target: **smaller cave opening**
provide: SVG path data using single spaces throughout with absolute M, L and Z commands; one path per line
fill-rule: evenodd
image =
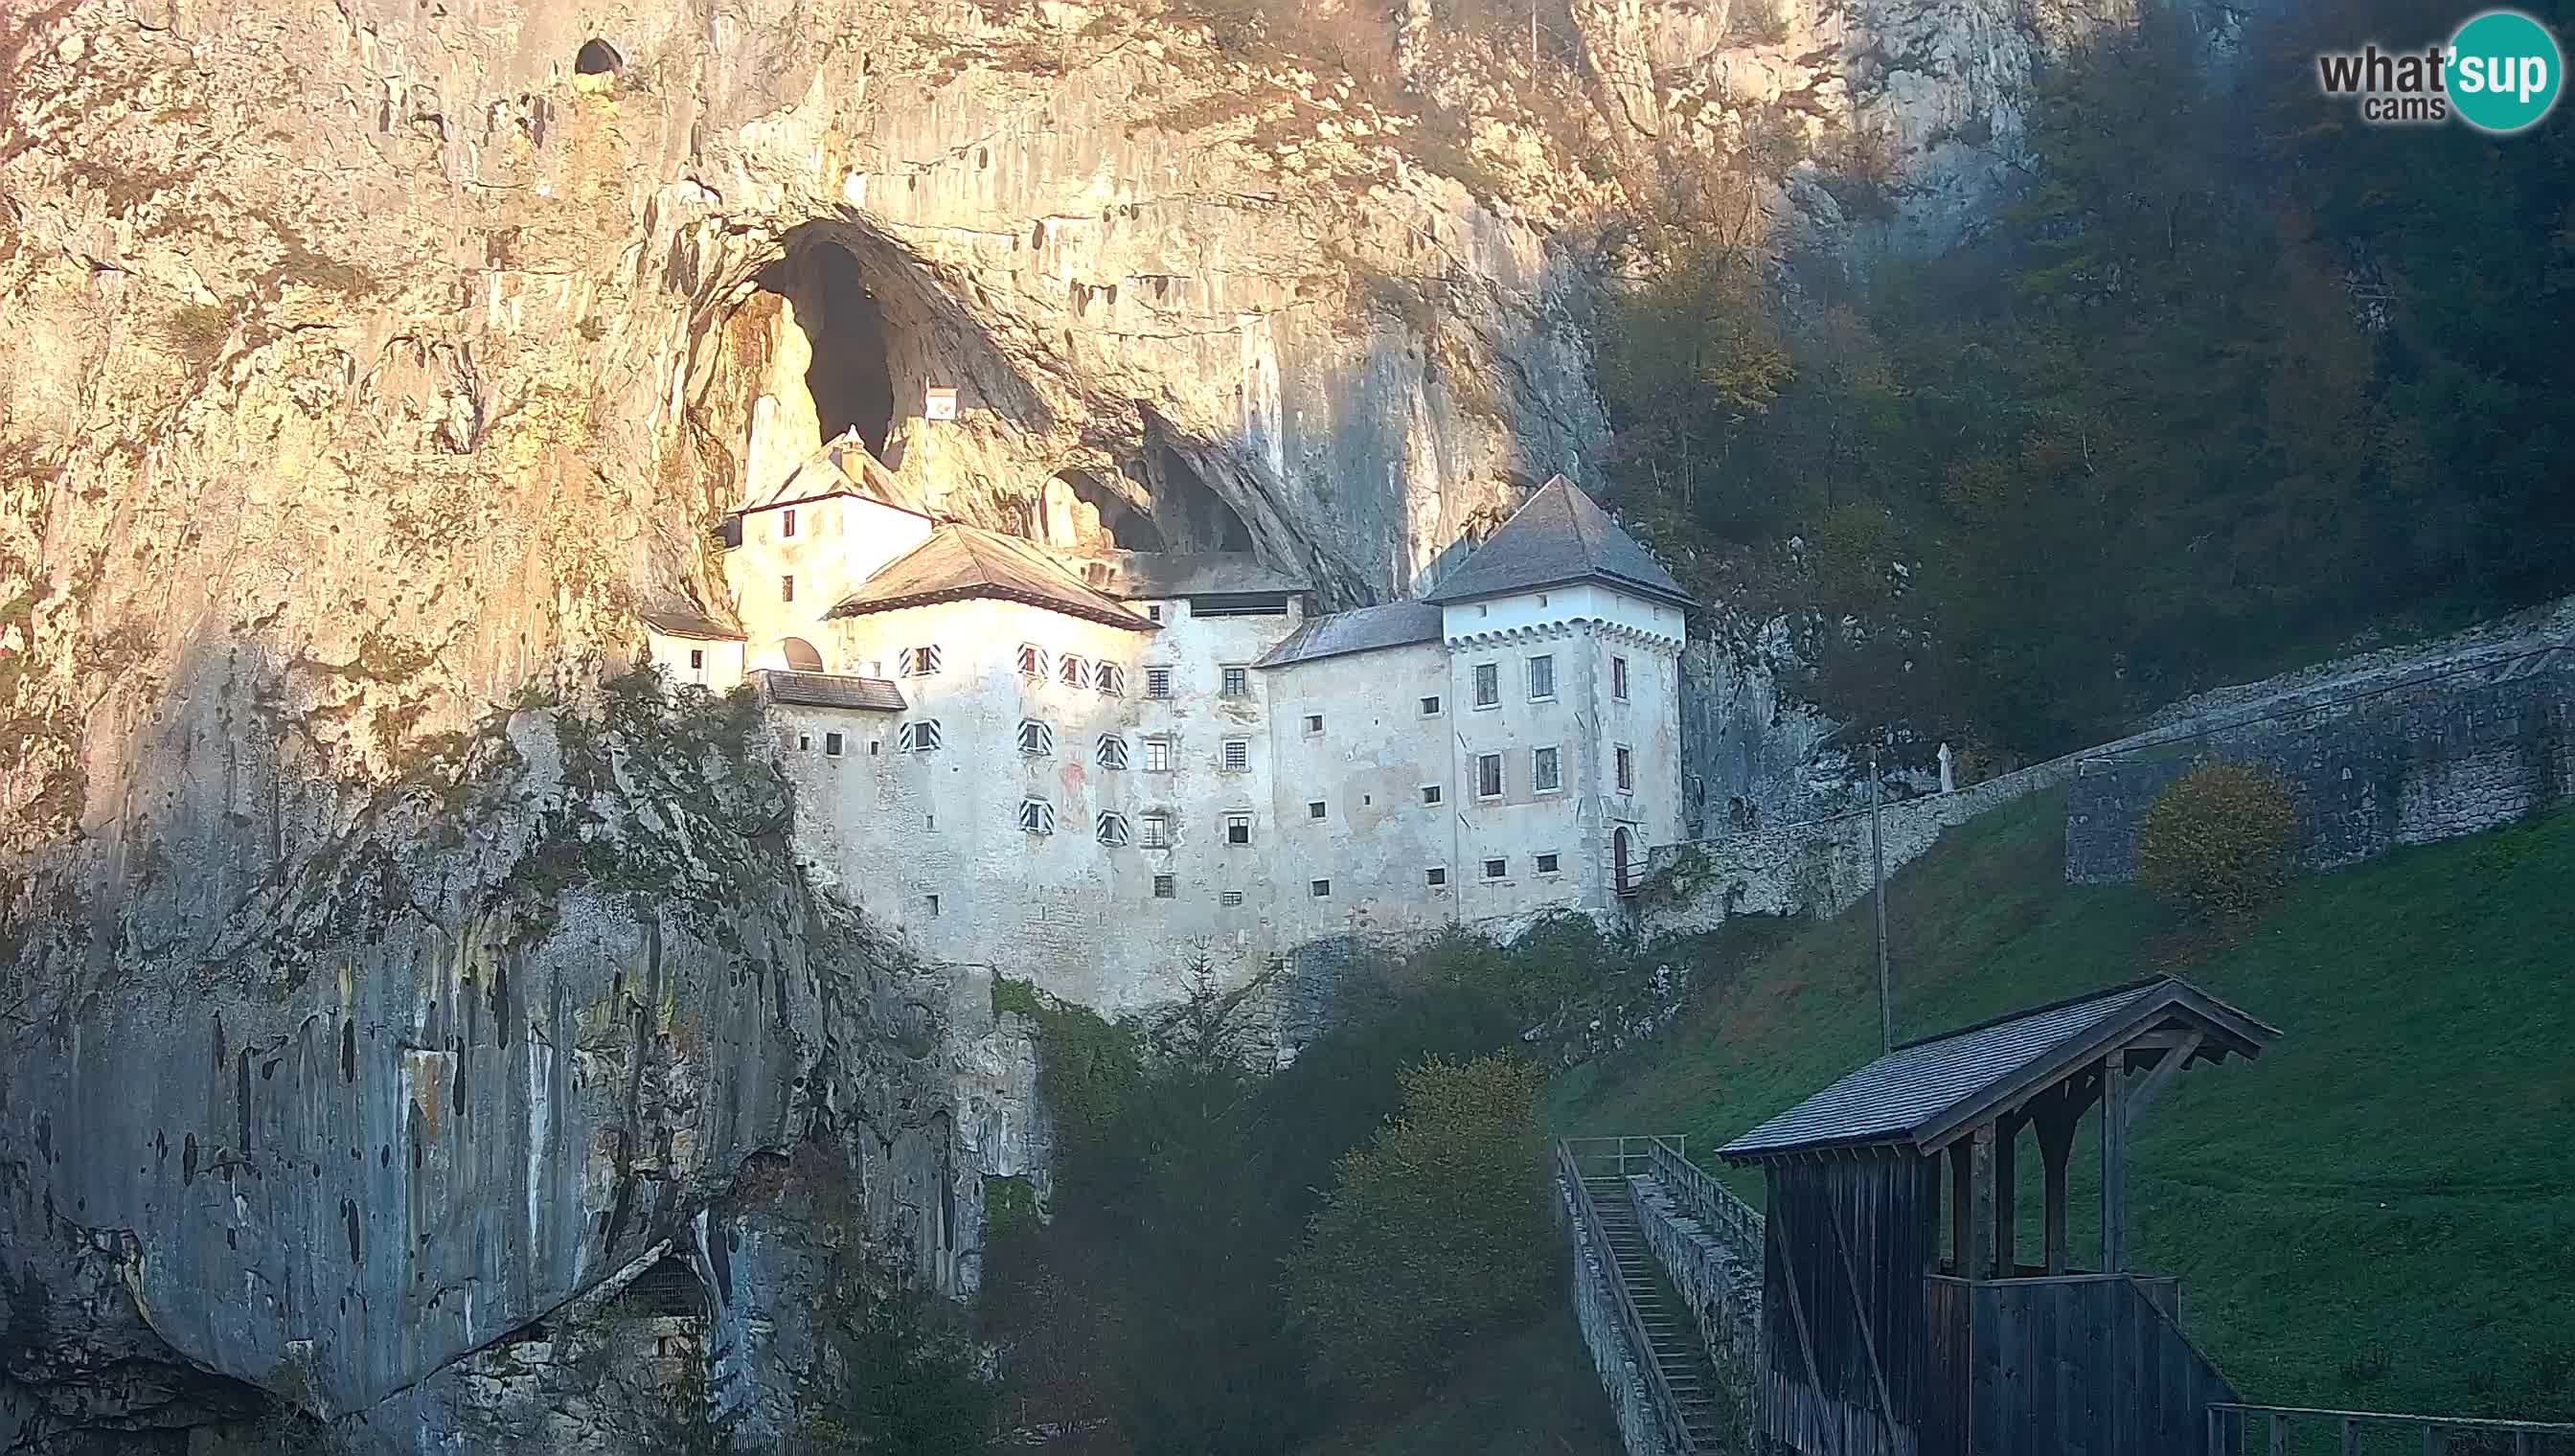
M 607 76 L 616 74 L 623 69 L 624 59 L 618 50 L 603 39 L 593 37 L 581 46 L 575 58 L 575 74 L 582 76 Z
M 676 1253 L 666 1253 L 621 1292 L 625 1307 L 645 1316 L 705 1318 L 709 1312 L 705 1284 L 693 1267 Z
M 1235 509 L 1213 490 L 1183 456 L 1167 443 L 1156 452 L 1163 491 L 1158 495 L 1158 503 L 1174 506 L 1187 543 L 1174 549 L 1188 551 L 1248 552 L 1255 549 L 1249 528 Z
M 1084 470 L 1069 469 L 1057 474 L 1044 488 L 1044 538 L 1052 544 L 1076 548 L 1107 546 L 1126 551 L 1159 553 L 1168 550 L 1166 540 L 1153 519 Z

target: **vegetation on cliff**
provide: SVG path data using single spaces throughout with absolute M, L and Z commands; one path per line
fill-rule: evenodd
M 2069 887 L 2062 879 L 2064 795 L 2042 793 L 1962 827 L 1894 878 L 1889 897 L 1900 1038 L 1923 1034 L 2167 968 L 2282 1028 L 2283 1039 L 2261 1059 L 2184 1077 L 2153 1108 L 2130 1147 L 2131 1251 L 2136 1268 L 2183 1276 L 2185 1328 L 2250 1399 L 2309 1405 L 2575 1420 L 2575 1197 L 2563 1141 L 2575 1112 L 2575 977 L 2563 949 L 2575 936 L 2575 811 L 2291 881 L 2284 897 L 2237 929 L 2212 935 L 2134 886 Z M 1693 1149 L 1718 1145 L 1878 1052 L 1870 913 L 1865 904 L 1783 941 L 1688 1009 L 1669 1037 L 1560 1077 L 1553 1116 L 1566 1132 L 1683 1132 Z M 2097 1198 L 2097 1141 L 2086 1124 L 2072 1173 L 2073 1207 Z M 2076 1220 L 2076 1259 L 2099 1230 Z M 1738 1191 L 1759 1198 L 1758 1179 L 1738 1176 Z

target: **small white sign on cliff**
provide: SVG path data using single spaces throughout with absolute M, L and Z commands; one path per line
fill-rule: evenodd
M 935 422 L 955 421 L 958 411 L 957 391 L 953 388 L 930 388 L 927 392 L 925 419 Z

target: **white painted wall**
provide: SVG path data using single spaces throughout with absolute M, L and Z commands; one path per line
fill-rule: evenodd
M 647 629 L 650 660 L 674 686 L 699 686 L 721 696 L 741 685 L 745 672 L 746 643 L 738 641 L 720 641 L 678 637 Z
M 748 668 L 786 668 L 779 645 L 787 638 L 801 638 L 823 651 L 823 621 L 831 608 L 889 563 L 918 547 L 932 533 L 933 523 L 926 517 L 846 494 L 755 511 L 742 517 L 743 545 L 725 552 L 726 579 L 748 638 Z M 865 672 L 865 660 L 853 667 L 824 654 L 832 672 Z M 795 579 L 795 601 L 785 601 L 783 585 L 789 576 Z M 794 517 L 794 536 L 787 535 L 789 517 Z

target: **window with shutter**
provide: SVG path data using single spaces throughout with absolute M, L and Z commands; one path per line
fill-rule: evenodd
M 1035 798 L 1024 799 L 1019 812 L 1019 825 L 1024 831 L 1034 834 L 1053 834 L 1056 824 L 1055 811 L 1047 801 Z
M 1055 732 L 1051 725 L 1041 721 L 1027 720 L 1020 724 L 1018 734 L 1019 748 L 1025 754 L 1035 756 L 1051 755 L 1055 751 L 1056 743 Z
M 1095 754 L 1098 765 L 1108 769 L 1126 769 L 1129 765 L 1129 751 L 1127 742 L 1122 736 L 1115 734 L 1102 734 L 1097 741 Z

